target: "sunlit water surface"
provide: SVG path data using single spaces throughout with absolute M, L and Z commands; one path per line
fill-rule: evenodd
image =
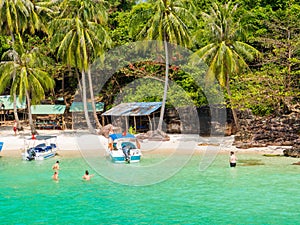
M 219 154 L 210 167 L 204 171 L 199 171 L 200 156 L 195 155 L 183 169 L 171 178 L 157 184 L 148 186 L 127 186 L 109 181 L 97 174 L 88 182 L 82 181 L 81 177 L 86 169 L 95 174 L 83 158 L 54 158 L 43 161 L 23 161 L 19 158 L 0 157 L 1 188 L 0 217 L 1 224 L 299 224 L 300 218 L 300 166 L 291 165 L 296 159 L 281 157 L 267 157 L 251 154 L 238 155 L 239 159 L 256 160 L 265 165 L 244 166 L 240 164 L 235 168 L 228 168 L 228 156 Z M 51 180 L 52 171 L 51 167 L 57 159 L 61 161 L 60 179 L 58 183 Z M 146 157 L 140 163 L 147 163 Z

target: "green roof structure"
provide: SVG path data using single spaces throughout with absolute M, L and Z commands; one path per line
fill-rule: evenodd
M 71 104 L 70 111 L 71 112 L 82 112 L 84 111 L 83 106 L 83 102 L 74 102 Z M 95 103 L 96 108 L 96 112 L 102 112 L 104 109 L 104 103 L 100 102 L 96 102 L 98 103 Z M 88 109 L 88 111 L 91 112 L 93 111 L 92 106 L 93 105 L 89 102 L 87 103 Z
M 5 110 L 12 110 L 14 109 L 13 104 L 13 97 L 9 95 L 3 95 L 5 96 L 0 96 L 0 109 Z M 25 96 L 20 102 L 18 95 L 17 97 L 17 109 L 25 109 L 26 107 L 26 101 Z
M 39 115 L 50 115 L 59 114 L 63 114 L 66 108 L 66 106 L 64 105 L 33 105 L 32 104 L 31 109 L 32 114 Z

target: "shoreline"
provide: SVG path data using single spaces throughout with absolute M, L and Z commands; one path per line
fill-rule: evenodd
M 185 149 L 190 155 L 191 151 L 190 147 L 194 148 L 193 155 L 203 154 L 207 151 L 217 151 L 217 154 L 229 154 L 230 151 L 240 154 L 252 154 L 283 155 L 283 150 L 286 149 L 291 148 L 291 146 L 279 146 L 257 147 L 246 149 L 242 149 L 238 148 L 233 145 L 234 136 L 220 137 L 199 137 L 198 135 L 178 134 L 167 134 L 171 137 L 169 141 L 151 141 L 146 139 L 141 141 L 141 149 L 144 154 L 171 154 L 179 149 L 180 154 L 184 154 Z M 82 130 L 39 130 L 39 135 L 52 135 L 57 137 L 56 141 L 59 149 L 58 154 L 59 157 L 83 157 L 79 147 L 80 141 L 88 145 L 89 140 L 81 140 L 81 138 L 85 137 L 88 133 Z M 1 157 L 20 157 L 25 148 L 25 141 L 31 138 L 29 131 L 22 131 L 16 136 L 13 135 L 12 129 L 0 130 L 0 141 L 4 143 L 3 148 L 0 154 Z M 97 144 L 101 144 L 104 149 L 107 144 L 107 139 L 103 136 L 93 136 L 93 138 L 98 137 Z M 95 145 L 90 145 L 91 148 L 95 149 Z

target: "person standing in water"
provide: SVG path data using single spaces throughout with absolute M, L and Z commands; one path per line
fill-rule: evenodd
M 58 175 L 59 174 L 55 171 L 52 177 L 52 178 L 54 181 L 58 181 L 59 180 Z
M 230 152 L 230 157 L 229 161 L 230 163 L 230 167 L 236 167 L 237 160 L 238 160 L 233 151 Z
M 60 169 L 59 165 L 59 161 L 56 161 L 56 162 L 52 167 L 53 170 L 58 173 L 59 168 Z

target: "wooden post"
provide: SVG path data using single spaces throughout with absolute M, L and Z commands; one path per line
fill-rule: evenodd
M 134 115 L 134 130 L 136 133 L 136 117 Z
M 127 121 L 128 117 L 127 116 L 123 117 L 125 118 L 125 127 L 126 125 L 125 129 L 127 133 L 128 130 L 128 119 Z
M 72 130 L 74 130 L 74 116 L 72 111 Z
M 153 128 L 152 125 L 151 118 L 148 114 L 147 116 L 149 120 L 149 126 L 150 124 L 149 130 L 151 130 L 151 132 Z
M 105 120 L 104 116 L 100 116 L 102 117 L 102 126 L 105 126 Z
M 156 127 L 155 117 L 155 113 L 153 113 L 153 119 L 154 127 Z

